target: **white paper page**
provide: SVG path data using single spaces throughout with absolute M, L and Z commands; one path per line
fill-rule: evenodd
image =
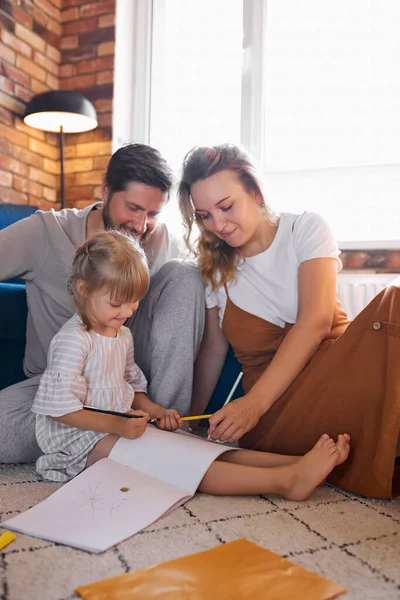
M 232 449 L 181 431 L 173 432 L 168 432 L 149 426 L 141 437 L 134 440 L 120 438 L 114 446 L 109 456 L 111 459 L 131 467 L 136 470 L 149 475 L 183 490 L 189 494 L 194 495 L 199 484 L 212 462 L 221 454 Z
M 182 504 L 187 497 L 182 491 L 106 458 L 99 461 L 62 487 L 48 498 L 29 510 L 1 524 L 1 526 L 33 536 L 93 552 L 101 552 L 138 532 L 156 520 L 174 506 Z M 121 488 L 129 488 L 125 493 Z

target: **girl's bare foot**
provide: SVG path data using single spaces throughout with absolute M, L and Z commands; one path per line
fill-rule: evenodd
M 300 459 L 293 465 L 286 467 L 292 472 L 289 478 L 287 492 L 283 494 L 285 498 L 289 500 L 300 501 L 306 500 L 316 487 L 322 483 L 333 469 L 337 465 L 342 463 L 347 458 L 350 448 L 348 447 L 346 455 L 346 445 L 348 445 L 348 441 L 344 436 L 340 436 L 340 446 L 333 441 L 327 434 L 323 434 L 313 449 Z

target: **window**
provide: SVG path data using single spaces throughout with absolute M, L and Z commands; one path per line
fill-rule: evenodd
M 117 0 L 117 27 L 114 135 L 116 147 L 132 139 L 158 147 L 177 172 L 186 152 L 195 145 L 226 142 L 243 143 L 258 160 L 264 173 L 268 201 L 276 212 L 317 211 L 328 220 L 343 249 L 370 247 L 400 247 L 400 82 L 398 78 L 400 49 L 400 3 L 396 0 L 385 0 L 381 3 L 363 0 L 324 2 L 320 0 L 203 0 Z M 171 202 L 169 223 L 180 223 Z
M 228 141 L 240 144 L 242 48 L 242 0 L 167 0 L 155 1 L 153 9 L 153 43 L 149 141 L 167 157 L 175 170 L 179 171 L 184 155 L 195 145 L 216 144 Z
M 331 224 L 337 239 L 357 245 L 368 241 L 382 247 L 392 240 L 400 239 L 400 81 L 397 75 L 400 61 L 400 5 L 397 0 L 378 2 L 361 0 L 326 2 L 318 0 L 287 1 L 269 0 L 267 4 L 263 66 L 265 123 L 262 157 L 272 203 L 281 210 L 311 210 L 322 213 Z

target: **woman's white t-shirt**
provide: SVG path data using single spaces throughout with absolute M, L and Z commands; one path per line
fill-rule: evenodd
M 276 235 L 270 247 L 262 253 L 245 259 L 238 267 L 237 281 L 228 285 L 229 297 L 235 305 L 248 312 L 281 327 L 288 323 L 296 323 L 298 308 L 298 268 L 302 262 L 317 258 L 336 258 L 339 272 L 343 266 L 339 258 L 340 252 L 329 226 L 323 218 L 316 214 L 304 212 L 300 215 L 281 213 Z M 206 308 L 218 307 L 221 325 L 227 300 L 224 287 L 219 288 L 216 292 L 212 292 L 208 284 L 206 291 Z

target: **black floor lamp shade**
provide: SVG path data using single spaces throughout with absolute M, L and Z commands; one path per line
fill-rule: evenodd
M 53 132 L 60 132 L 61 128 L 64 133 L 77 133 L 91 130 L 97 127 L 97 116 L 96 111 L 92 103 L 82 95 L 73 91 L 48 91 L 33 97 L 27 105 L 24 117 L 24 122 L 28 125 L 41 130 Z
M 65 208 L 64 179 L 64 133 L 80 133 L 94 129 L 98 124 L 96 111 L 92 103 L 82 95 L 73 91 L 48 91 L 33 97 L 27 105 L 24 117 L 25 124 L 34 128 L 50 132 L 56 132 L 60 134 L 60 160 L 61 170 L 60 177 L 61 199 L 61 207 Z

